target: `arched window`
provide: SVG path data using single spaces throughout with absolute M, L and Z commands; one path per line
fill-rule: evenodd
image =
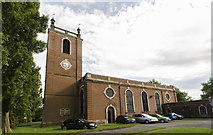
M 67 39 L 63 39 L 63 53 L 70 54 L 70 41 Z
M 133 99 L 133 95 L 131 91 L 129 90 L 127 90 L 126 93 L 126 102 L 127 112 L 129 113 L 134 112 Z
M 159 94 L 156 92 L 154 96 L 155 98 L 156 111 L 159 112 L 161 112 L 160 97 Z
M 199 107 L 200 115 L 207 115 L 207 110 L 205 106 L 202 105 Z
M 147 93 L 143 91 L 142 94 L 142 100 L 143 110 L 144 112 L 148 112 L 149 111 L 148 102 Z
M 83 114 L 83 99 L 84 97 L 83 92 L 83 88 L 80 93 L 80 114 Z

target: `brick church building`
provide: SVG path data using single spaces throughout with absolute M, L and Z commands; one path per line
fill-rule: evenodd
M 88 73 L 82 78 L 82 43 L 83 39 L 81 39 L 80 29 L 78 28 L 76 33 L 65 30 L 55 26 L 54 25 L 55 20 L 51 19 L 51 26 L 48 30 L 48 40 L 46 68 L 45 94 L 44 99 L 43 125 L 49 125 L 61 123 L 64 120 L 70 118 L 80 118 L 99 123 L 111 123 L 115 122 L 116 117 L 121 114 L 130 116 L 135 113 L 162 113 L 162 104 L 168 103 L 177 102 L 176 92 L 172 87 L 164 85 L 157 85 L 145 82 L 136 81 Z

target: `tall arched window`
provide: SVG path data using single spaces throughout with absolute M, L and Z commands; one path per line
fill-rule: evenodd
M 144 112 L 148 112 L 149 111 L 148 102 L 147 93 L 143 91 L 141 97 L 142 95 L 142 100 L 143 110 Z
M 161 112 L 160 98 L 159 94 L 156 92 L 154 96 L 155 96 L 155 100 L 156 110 L 157 112 Z
M 83 114 L 83 103 L 84 99 L 83 90 L 83 88 L 80 93 L 80 114 Z
M 70 41 L 68 39 L 64 39 L 63 42 L 63 53 L 70 54 Z
M 200 115 L 207 115 L 207 110 L 205 106 L 202 105 L 199 107 Z
M 133 95 L 131 91 L 129 90 L 127 90 L 126 93 L 126 100 L 127 112 L 129 113 L 134 112 L 133 99 Z

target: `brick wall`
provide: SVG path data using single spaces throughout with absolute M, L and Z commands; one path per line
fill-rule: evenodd
M 79 117 L 79 90 L 77 87 L 77 82 L 81 79 L 82 75 L 82 39 L 72 36 L 67 33 L 59 31 L 52 29 L 48 29 L 48 47 L 47 51 L 46 74 L 45 93 L 44 102 L 43 125 L 46 125 L 60 123 L 64 120 L 68 118 Z M 71 54 L 62 53 L 62 44 L 64 38 L 68 39 L 71 43 Z M 67 70 L 61 67 L 60 63 L 65 59 L 71 63 L 71 68 Z M 70 113 L 64 115 L 60 115 L 60 111 L 63 112 L 63 109 L 68 109 Z
M 175 93 L 171 87 L 161 85 L 155 86 L 153 84 L 123 79 L 92 74 L 88 73 L 84 78 L 86 78 L 85 81 L 87 85 L 86 90 L 87 88 L 87 119 L 91 121 L 103 121 L 107 122 L 107 107 L 112 105 L 112 106 L 116 108 L 116 114 L 115 118 L 119 115 L 121 114 L 120 108 L 119 89 L 119 85 L 120 87 L 122 114 L 124 115 L 128 115 L 132 116 L 133 113 L 128 113 L 126 109 L 126 105 L 125 92 L 128 89 L 132 91 L 134 96 L 133 95 L 134 105 L 134 113 L 156 113 L 156 111 L 154 95 L 155 92 L 159 93 L 160 97 L 160 100 L 161 104 L 166 103 L 171 103 L 176 101 L 176 97 Z M 149 112 L 143 112 L 142 107 L 142 103 L 141 92 L 144 91 L 147 93 L 149 109 Z M 115 94 L 114 98 L 110 99 L 106 96 L 104 92 L 106 88 L 110 87 L 114 90 L 116 94 Z M 166 100 L 165 95 L 167 92 L 170 96 L 170 100 Z M 153 86 L 153 88 L 152 88 L 148 86 Z

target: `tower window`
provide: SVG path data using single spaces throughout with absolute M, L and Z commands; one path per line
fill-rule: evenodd
M 70 41 L 68 39 L 64 39 L 63 42 L 63 53 L 70 54 Z

